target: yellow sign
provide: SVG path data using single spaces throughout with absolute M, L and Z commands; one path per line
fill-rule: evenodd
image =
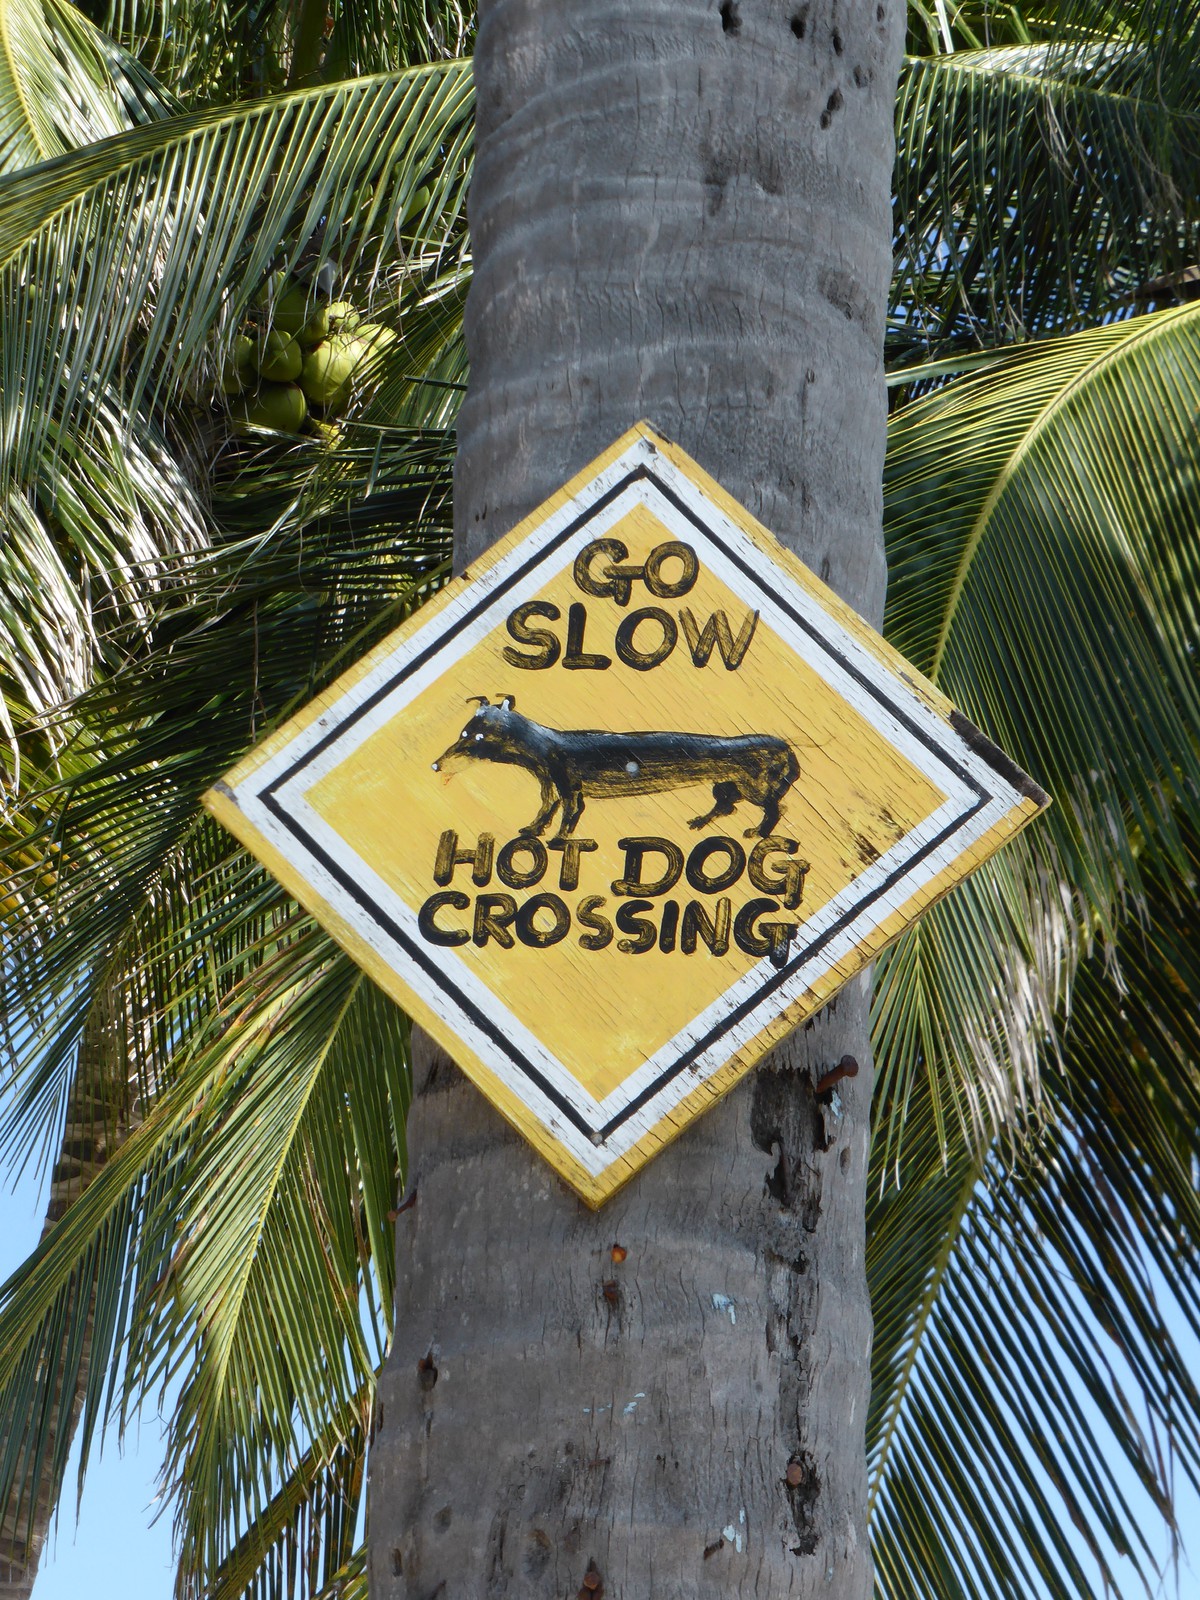
M 1045 806 L 1046 796 L 677 447 L 640 424 L 226 777 L 205 802 L 431 1034 L 586 1200 L 597 1205 L 928 907 Z

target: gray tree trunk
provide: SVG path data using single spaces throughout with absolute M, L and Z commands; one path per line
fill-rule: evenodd
M 381 1391 L 372 1465 L 372 1600 L 464 1600 L 478 1596 L 628 1600 L 870 1595 L 864 1442 L 870 1332 L 862 1240 L 871 1072 L 865 983 L 850 987 L 596 1215 L 588 1212 L 427 1041 L 417 1051 L 409 1181 L 417 1201 L 398 1218 L 398 1330 Z M 880 490 L 885 414 L 881 353 L 888 270 L 892 115 L 904 9 L 894 0 L 484 0 L 476 56 L 479 144 L 471 213 L 477 272 L 467 313 L 472 384 L 462 413 L 456 487 L 456 554 L 462 567 L 642 416 L 675 439 L 861 612 L 878 623 L 884 594 Z M 814 1085 L 846 1053 L 862 1068 L 833 1094 Z

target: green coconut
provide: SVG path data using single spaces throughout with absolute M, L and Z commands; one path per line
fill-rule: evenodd
M 245 426 L 283 433 L 296 433 L 303 427 L 307 414 L 307 407 L 305 397 L 299 386 L 293 383 L 263 383 L 255 395 L 245 398 L 234 410 L 235 421 Z
M 345 300 L 330 303 L 327 310 L 331 331 L 352 332 L 357 329 L 362 319 L 352 302 Z
M 297 341 L 292 337 L 272 327 L 258 347 L 258 369 L 261 377 L 271 382 L 286 383 L 299 379 L 303 363 L 303 352 Z
M 396 330 L 383 324 L 371 322 L 360 322 L 356 331 L 359 338 L 365 341 L 373 348 L 383 349 L 395 342 L 398 337 Z
M 315 306 L 315 300 L 304 285 L 292 284 L 275 301 L 272 321 L 274 329 L 286 335 L 297 336 L 312 316 Z
M 364 348 L 364 361 L 368 372 L 373 373 L 385 351 L 397 340 L 398 335 L 394 329 L 378 323 L 360 322 L 355 334 Z
M 368 350 L 361 339 L 353 335 L 335 334 L 305 354 L 300 383 L 309 400 L 318 405 L 329 415 L 337 414 L 347 405 L 353 391 L 356 371 Z
M 267 308 L 280 296 L 286 281 L 286 274 L 280 269 L 269 274 L 253 295 L 253 303 L 260 308 Z
M 220 386 L 227 395 L 240 394 L 252 380 L 255 358 L 255 341 L 244 335 L 237 335 L 234 341 L 232 349 L 223 366 Z
M 319 306 L 308 319 L 297 335 L 298 342 L 306 349 L 313 347 L 327 337 L 331 329 L 329 310 L 327 306 Z

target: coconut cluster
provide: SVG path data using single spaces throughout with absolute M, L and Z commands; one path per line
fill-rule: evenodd
M 318 273 L 311 282 L 292 280 L 277 272 L 261 289 L 244 326 L 235 339 L 220 380 L 237 426 L 295 434 L 335 421 L 374 374 L 381 354 L 396 337 L 394 330 L 363 319 L 349 300 L 331 301 L 324 284 L 325 273 Z

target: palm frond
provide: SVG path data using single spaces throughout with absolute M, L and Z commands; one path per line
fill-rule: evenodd
M 396 621 L 445 566 L 451 444 L 446 434 L 388 430 L 339 453 L 271 532 L 246 511 L 253 532 L 190 558 L 161 596 L 144 649 L 69 710 L 73 734 L 39 794 L 31 780 L 7 856 L 18 903 L 0 922 L 23 1048 L 2 1139 L 14 1153 L 29 1149 L 29 1134 L 59 1121 L 86 1021 L 104 986 L 123 982 L 136 1015 L 140 1066 L 162 1144 L 136 1144 L 133 1166 L 108 1179 L 111 1213 L 92 1214 L 103 1238 L 61 1236 L 79 1264 L 71 1281 L 105 1307 L 90 1361 L 84 1443 L 104 1424 L 104 1398 L 127 1349 L 127 1405 L 200 1350 L 195 1379 L 182 1393 L 174 1456 L 182 1536 L 198 1562 L 223 1563 L 252 1531 L 305 1451 L 328 1431 L 329 1353 L 342 1341 L 342 1370 L 361 1387 L 379 1361 L 391 1304 L 391 1227 L 405 1090 L 403 1017 L 289 908 L 286 898 L 196 807 L 198 795 L 263 728 L 337 669 L 339 653 Z M 67 1299 L 63 1278 L 41 1283 L 41 1322 L 16 1298 L 3 1313 L 24 1362 L 0 1397 L 0 1435 L 45 1441 L 40 1449 L 10 1461 L 10 1494 L 30 1496 L 38 1471 L 58 1473 L 50 1398 L 77 1380 L 79 1346 L 48 1346 L 49 1328 L 71 1329 L 88 1301 Z M 230 1123 L 234 1140 L 279 1131 L 302 1065 L 325 1071 L 293 1118 L 294 1147 L 263 1168 L 229 1157 L 222 1169 L 258 1183 L 259 1232 L 232 1226 L 251 1202 L 244 1187 L 229 1202 L 230 1231 L 214 1230 L 211 1194 L 197 1217 L 191 1163 L 221 1143 L 234 1089 L 266 1097 Z M 326 1457 L 312 1458 L 308 1497 L 263 1558 L 271 1582 L 325 1582 L 326 1556 L 295 1568 L 293 1534 L 338 1516 L 332 1474 L 354 1444 L 344 1429 Z M 297 493 L 287 455 L 268 450 L 265 466 L 243 463 L 218 500 L 230 512 L 240 474 L 258 508 L 275 493 L 290 508 Z M 239 1408 L 268 1349 L 276 1365 L 256 1378 L 276 1400 L 247 1448 Z M 285 1331 L 285 1313 L 322 1291 L 314 1343 Z M 211 1059 L 198 1076 L 179 1053 L 182 1040 Z M 349 1548 L 321 1536 L 321 1549 L 344 1562 Z M 261 1277 L 270 1262 L 288 1267 L 280 1280 Z M 181 1249 L 183 1215 L 197 1236 Z
M 324 77 L 353 76 L 366 71 L 395 70 L 425 62 L 470 54 L 474 36 L 475 6 L 470 0 L 381 0 L 366 4 L 341 4 L 336 6 L 323 69 Z
M 295 45 L 305 26 L 305 0 L 207 0 L 107 0 L 95 13 L 104 30 L 166 80 L 192 105 L 262 95 L 294 83 Z M 320 23 L 326 35 L 318 71 L 322 82 L 401 70 L 415 65 L 469 55 L 474 25 L 474 6 L 461 0 L 333 0 L 321 9 Z
M 1200 41 L 1200 5 L 1167 0 L 1116 10 L 1085 0 L 1049 11 L 1024 38 L 1010 27 L 1007 42 L 908 58 L 903 68 L 897 109 L 896 268 L 892 291 L 895 355 L 935 353 L 947 345 L 1008 343 L 1036 333 L 1064 331 L 1111 314 L 1149 279 L 1195 262 L 1200 222 L 1200 92 L 1193 66 Z
M 65 0 L 4 0 L 0 5 L 0 176 L 34 165 L 169 113 L 171 97 L 123 51 Z
M 126 652 L 121 627 L 145 631 L 148 605 L 158 604 L 168 566 L 209 541 L 212 518 L 205 481 L 227 425 L 211 407 L 222 346 L 271 264 L 323 248 L 368 292 L 375 275 L 389 294 L 404 283 L 402 315 L 411 330 L 401 342 L 414 381 L 424 380 L 426 328 L 447 296 L 458 307 L 457 268 L 439 259 L 461 216 L 470 145 L 470 77 L 464 63 L 161 122 L 0 182 L 0 411 L 0 505 L 15 536 L 5 550 L 2 598 L 6 645 L 0 652 L 0 681 L 9 725 L 43 715 L 49 705 L 83 688 L 97 659 Z M 419 253 L 391 225 L 419 184 L 427 194 L 420 221 L 427 244 Z M 336 454 L 308 448 L 309 469 Z
M 1041 1068 L 1045 1052 L 1052 1054 L 1084 936 L 1082 907 L 1077 898 L 1041 870 L 1031 842 L 1021 838 L 959 886 L 954 895 L 936 905 L 886 953 L 877 966 L 873 998 L 873 1037 L 877 1074 L 875 1143 L 882 1169 L 899 1158 L 913 1106 L 926 1096 L 941 1141 L 954 1146 L 965 1135 L 986 1144 L 999 1134 L 1015 1144 L 1042 1115 Z
M 323 1439 L 310 1448 L 219 1569 L 208 1592 L 210 1600 L 272 1600 L 304 1592 L 316 1600 L 347 1600 L 360 1589 L 365 1600 L 365 1548 L 354 1546 L 354 1536 L 366 1484 L 367 1439 L 358 1425 L 363 1411 L 371 1406 L 370 1385 L 353 1397 L 346 1420 L 338 1416 L 330 1430 L 333 1448 Z
M 145 1018 L 167 1046 L 165 1072 L 144 1118 L 3 1294 L 4 1345 L 0 1346 L 0 1436 L 6 1440 L 3 1489 L 7 1505 L 28 1509 L 39 1485 L 60 1483 L 67 1450 L 56 1425 L 59 1398 L 83 1384 L 84 1461 L 115 1385 L 122 1383 L 121 1413 L 187 1368 L 172 1428 L 171 1461 L 186 1571 L 202 1582 L 232 1555 L 299 1463 L 306 1460 L 312 1495 L 292 1510 L 303 1522 L 323 1495 L 329 1517 L 337 1515 L 328 1478 L 348 1451 L 361 1455 L 391 1310 L 393 1255 L 391 1223 L 407 1100 L 407 1020 L 232 846 L 232 858 L 205 875 L 189 860 L 187 939 L 157 906 L 141 921 L 146 988 L 165 1009 Z M 337 1566 L 351 1553 L 353 1520 L 326 1553 Z M 85 1375 L 80 1333 L 90 1307 L 93 1338 Z M 185 1060 L 170 1046 L 186 1034 L 193 1044 Z M 117 957 L 111 970 L 127 975 L 135 964 Z
M 144 1373 L 169 1370 L 186 1358 L 188 1370 L 171 1428 L 168 1468 L 177 1497 L 181 1573 L 214 1574 L 271 1503 L 279 1477 L 289 1473 L 298 1455 L 297 1440 L 324 1439 L 324 1462 L 368 1433 L 375 1371 L 382 1358 L 392 1297 L 391 1224 L 407 1097 L 407 1020 L 346 958 L 315 941 L 307 961 L 265 962 L 253 982 L 264 987 L 251 1028 L 236 1028 L 236 1063 L 227 1038 L 214 1039 L 211 1060 L 225 1059 L 233 1070 L 198 1125 L 187 1181 L 170 1199 L 177 1241 L 167 1286 L 178 1308 L 137 1351 L 136 1363 Z M 331 1439 L 331 1418 L 353 1419 Z
M 878 1588 L 881 1598 L 926 1593 L 964 1599 L 1152 1591 L 1156 1576 L 1146 1511 L 1172 1522 L 1173 1472 L 1200 1481 L 1200 1396 L 1172 1329 L 1200 1330 L 1193 1266 L 1200 1219 L 1189 1150 L 1200 1115 L 1197 1073 L 1200 977 L 1187 936 L 1197 874 L 1196 607 L 1197 449 L 1192 422 L 1200 395 L 1200 312 L 1185 307 L 1032 347 L 901 410 L 892 419 L 886 490 L 891 581 L 888 636 L 1052 790 L 1057 804 L 1037 828 L 931 913 L 881 961 L 874 1004 L 880 1076 L 869 1258 L 877 1330 L 871 1419 Z M 986 1095 L 1008 1073 L 1014 1081 L 1008 1104 Z
M 891 583 L 885 627 L 888 637 L 1053 795 L 1056 803 L 1036 829 L 888 952 L 878 970 L 875 1011 L 889 1115 L 881 1130 L 891 1150 L 904 1118 L 913 1072 L 930 1078 L 938 1121 L 951 1106 L 986 1136 L 1037 1109 L 1039 1060 L 1054 1059 L 1074 966 L 1094 936 L 1110 945 L 1122 917 L 1140 914 L 1143 870 L 1173 871 L 1181 885 L 1194 881 L 1178 820 L 1194 813 L 1200 791 L 1200 701 L 1192 665 L 1200 621 L 1194 602 L 1199 508 L 1192 417 L 1200 400 L 1200 312 L 1185 307 L 1036 346 L 898 411 L 891 420 L 884 496 Z
M 0 859 L 13 902 L 0 922 L 11 1034 L 23 1042 L 0 1145 L 26 1150 L 39 1130 L 61 1121 L 73 1057 L 94 986 L 135 936 L 130 959 L 146 972 L 146 940 L 177 948 L 176 967 L 188 971 L 188 943 L 203 924 L 199 901 L 186 899 L 188 876 L 207 881 L 229 853 L 197 810 L 199 795 L 270 725 L 330 680 L 353 652 L 367 648 L 448 574 L 451 441 L 445 433 L 411 435 L 397 431 L 343 451 L 322 496 L 313 491 L 304 509 L 270 534 L 254 521 L 264 507 L 291 509 L 298 475 L 287 453 L 249 472 L 243 516 L 257 530 L 192 558 L 159 600 L 158 614 L 141 651 L 70 707 L 63 729 L 65 744 L 39 784 L 31 770 L 19 815 L 14 811 L 0 840 Z M 169 963 L 153 972 L 158 1004 L 168 1015 L 175 1002 Z M 164 1042 L 153 1072 L 160 1077 L 170 1056 L 171 1028 L 163 1024 Z M 224 493 L 226 506 L 237 503 L 237 479 Z M 243 882 L 252 904 L 261 891 Z
M 0 362 L 0 482 L 21 484 L 36 467 L 56 417 L 79 411 L 90 431 L 89 398 L 118 380 L 129 410 L 161 395 L 178 396 L 213 367 L 213 328 L 231 328 L 276 263 L 292 268 L 316 250 L 337 259 L 343 273 L 377 271 L 400 248 L 393 224 L 427 177 L 432 211 L 448 229 L 461 212 L 469 168 L 471 89 L 469 67 L 457 62 L 193 114 L 135 130 L 0 182 L 0 308 L 5 336 Z
M 1200 1483 L 1200 1393 L 1176 1329 L 1200 1330 L 1194 1263 L 1200 1228 L 1190 1132 L 1200 1121 L 1200 972 L 1188 923 L 1180 924 L 1174 882 L 1151 875 L 1146 887 L 1149 931 L 1130 921 L 1122 928 L 1116 962 L 1097 949 L 1080 967 L 1061 1060 L 1046 1069 L 1047 1119 L 1017 1159 L 975 1155 L 954 1129 L 947 1148 L 938 1131 L 928 1088 L 918 1083 L 909 1104 L 903 1156 L 871 1205 L 868 1255 L 875 1313 L 874 1386 L 870 1421 L 878 1595 L 889 1598 L 932 1592 L 952 1600 L 1044 1594 L 1069 1600 L 1088 1594 L 1156 1592 L 1157 1570 L 1147 1522 L 1156 1515 L 1171 1530 L 1177 1478 Z
M 178 557 L 199 550 L 208 542 L 207 513 L 202 496 L 155 418 L 141 413 L 134 428 L 109 399 L 100 395 L 92 408 L 92 425 L 86 442 L 54 423 L 29 482 L 0 496 L 0 513 L 6 533 L 0 554 L 0 696 L 16 708 L 21 723 L 40 721 L 49 710 L 86 689 L 97 666 L 121 659 L 129 631 L 147 627 L 156 597 Z
M 0 697 L 4 702 L 0 717 L 14 749 L 16 729 L 89 682 L 109 617 L 131 604 L 138 611 L 140 590 L 155 587 L 162 553 L 195 547 L 202 524 L 200 508 L 156 419 L 144 416 L 130 438 L 112 392 L 94 395 L 91 440 L 82 445 L 59 416 L 48 420 L 45 451 L 19 489 L 9 480 L 0 491 L 0 520 L 5 530 L 0 578 Z M 131 59 L 64 0 L 4 0 L 0 7 L 0 175 L 21 170 L 171 113 L 172 99 Z M 3 343 L 16 336 L 13 326 L 3 327 Z M 30 294 L 26 294 L 22 316 L 28 320 Z M 79 582 L 80 563 L 92 582 Z
M 1138 891 L 1144 861 L 1130 843 L 1137 828 L 1146 851 L 1173 863 L 1186 882 L 1192 870 L 1180 843 L 1176 818 L 1200 793 L 1200 757 L 1193 737 L 1200 715 L 1193 663 L 1200 619 L 1196 607 L 1200 497 L 1193 418 L 1200 403 L 1200 311 L 1186 306 L 1032 347 L 982 376 L 961 382 L 899 412 L 892 420 L 885 488 L 891 584 L 886 628 L 889 638 L 1054 794 L 1057 803 L 1039 827 L 1037 849 L 1053 878 L 1085 894 L 1088 910 L 1109 929 L 1125 897 Z

